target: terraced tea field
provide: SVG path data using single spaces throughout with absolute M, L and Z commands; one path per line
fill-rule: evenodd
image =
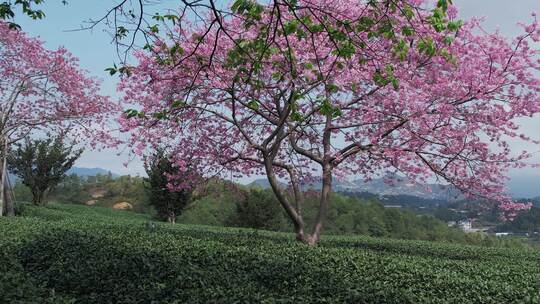
M 326 236 L 318 247 L 309 247 L 295 242 L 292 235 L 244 229 L 162 224 L 153 222 L 146 216 L 124 211 L 116 211 L 104 208 L 57 204 L 46 207 L 26 207 L 23 218 L 0 218 L 0 303 L 540 303 L 540 253 L 530 250 L 501 249 L 416 241 L 405 241 L 362 237 Z

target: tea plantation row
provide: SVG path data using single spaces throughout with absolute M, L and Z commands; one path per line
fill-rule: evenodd
M 325 237 L 319 247 L 311 248 L 294 242 L 291 235 L 247 230 L 161 224 L 154 226 L 145 216 L 105 209 L 71 205 L 53 205 L 46 208 L 26 208 L 24 218 L 0 219 L 0 303 L 540 303 L 540 254 L 534 251 L 500 249 L 414 241 L 403 241 L 357 237 Z

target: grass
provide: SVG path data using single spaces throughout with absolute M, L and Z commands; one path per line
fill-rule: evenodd
M 0 278 L 0 290 L 12 290 L 0 297 L 0 302 L 11 303 L 16 299 L 23 299 L 21 303 L 152 303 L 285 303 L 510 303 L 540 303 L 540 253 L 529 249 L 490 248 L 421 241 L 392 240 L 357 236 L 324 236 L 319 247 L 312 248 L 296 243 L 292 234 L 233 228 L 157 223 L 146 215 L 97 207 L 55 204 L 45 207 L 26 207 L 22 218 L 0 218 L 0 252 L 9 265 Z M 28 299 L 16 295 L 31 291 Z

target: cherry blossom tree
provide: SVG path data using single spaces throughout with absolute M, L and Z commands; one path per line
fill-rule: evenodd
M 527 152 L 510 151 L 508 139 L 515 138 L 530 142 L 534 141 L 520 132 L 515 119 L 535 116 L 540 110 L 540 53 L 532 44 L 540 39 L 540 29 L 534 15 L 532 24 L 523 25 L 523 34 L 512 40 L 484 30 L 479 19 L 456 20 L 457 11 L 450 1 L 438 1 L 434 6 L 422 0 L 396 1 L 363 1 L 339 0 L 272 1 L 262 4 L 248 0 L 236 0 L 227 13 L 211 7 L 201 22 L 190 22 L 189 18 L 175 18 L 160 30 L 155 30 L 152 42 L 136 54 L 138 65 L 125 68 L 119 88 L 125 95 L 125 101 L 136 105 L 120 118 L 124 131 L 131 132 L 130 143 L 135 153 L 142 155 L 147 147 L 155 148 L 164 143 L 175 149 L 176 165 L 180 168 L 187 167 L 183 160 L 197 158 L 197 165 L 208 175 L 233 172 L 239 176 L 265 174 L 275 195 L 293 223 L 298 240 L 315 245 L 320 238 L 334 179 L 361 176 L 366 179 L 385 173 L 401 175 L 421 183 L 436 178 L 456 187 L 469 196 L 498 201 L 504 210 L 513 211 L 530 206 L 513 202 L 504 194 L 505 174 L 509 168 L 526 166 Z M 301 185 L 308 180 L 321 182 L 319 211 L 313 227 L 305 227 L 302 211 L 303 195 Z
M 12 28 L 8 24 L 0 20 L 0 139 L 3 157 L 2 181 L 0 193 L 4 193 L 3 187 L 7 180 L 5 165 L 5 155 L 11 145 L 35 131 L 59 132 L 65 135 L 71 134 L 79 138 L 94 138 L 98 136 L 105 141 L 109 136 L 105 129 L 112 114 L 120 109 L 119 105 L 112 102 L 106 97 L 99 95 L 99 83 L 85 74 L 78 65 L 77 60 L 64 48 L 52 51 L 45 49 L 42 42 L 37 39 L 28 37 L 25 33 Z M 12 213 L 12 207 L 8 204 L 7 208 L 8 213 Z M 1 195 L 0 202 L 4 201 L 4 195 Z

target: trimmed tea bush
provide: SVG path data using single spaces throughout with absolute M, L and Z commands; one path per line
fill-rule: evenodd
M 54 301 L 74 300 L 78 303 L 511 303 L 540 303 L 540 254 L 530 250 L 511 250 L 415 241 L 403 241 L 357 237 L 326 237 L 319 247 L 312 248 L 296 243 L 291 235 L 250 230 L 181 225 L 171 226 L 162 224 L 155 228 L 148 224 L 148 218 L 140 215 L 89 207 L 53 205 L 49 208 L 28 208 L 32 218 L 0 219 L 0 231 L 7 236 L 2 242 L 10 246 L 2 246 L 2 258 L 11 263 L 9 275 L 15 276 L 10 286 L 1 278 L 0 284 L 11 290 L 33 290 L 36 297 L 55 297 Z M 11 300 L 18 296 L 11 292 Z

